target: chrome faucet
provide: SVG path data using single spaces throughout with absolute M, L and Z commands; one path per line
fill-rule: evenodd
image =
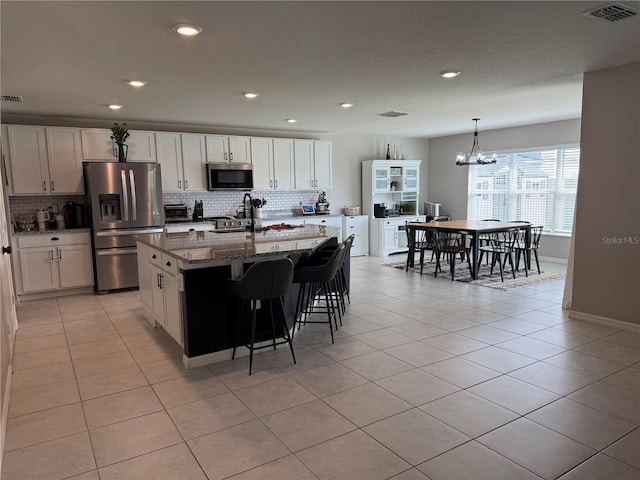
M 250 211 L 250 217 L 251 221 L 250 230 L 251 232 L 255 232 L 255 224 L 254 213 L 253 200 L 250 193 L 248 192 L 244 194 L 243 201 L 244 206 L 245 204 L 245 210 L 246 208 L 246 202 L 247 198 L 249 199 Z M 246 219 L 246 215 L 245 213 L 245 217 Z

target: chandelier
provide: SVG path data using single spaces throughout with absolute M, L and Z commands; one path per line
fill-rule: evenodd
M 487 158 L 487 156 L 479 147 L 477 122 L 480 118 L 474 118 L 475 126 L 473 145 L 469 153 L 458 152 L 456 155 L 456 165 L 462 166 L 467 165 L 478 165 L 495 164 L 497 160 L 497 155 L 494 153 Z

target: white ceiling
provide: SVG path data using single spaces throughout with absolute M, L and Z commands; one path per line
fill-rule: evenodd
M 640 60 L 640 15 L 614 23 L 585 17 L 581 12 L 608 3 L 588 1 L 498 2 L 344 2 L 216 2 L 122 1 L 35 2 L 2 0 L 1 5 L 1 94 L 24 96 L 24 103 L 1 102 L 3 118 L 15 119 L 17 115 L 37 115 L 133 122 L 150 122 L 319 133 L 434 137 L 472 130 L 472 117 L 481 117 L 480 130 L 580 117 L 582 73 Z M 179 37 L 170 27 L 178 23 L 196 23 L 205 30 L 194 38 Z M 441 79 L 439 71 L 458 68 L 463 74 L 452 80 Z M 385 118 L 376 114 L 391 110 L 412 112 L 404 118 Z M 147 86 L 137 91 L 124 82 L 132 78 L 147 80 Z M 259 99 L 249 102 L 240 95 L 247 90 L 261 92 Z M 125 105 L 120 112 L 112 112 L 104 106 L 113 102 Z M 357 104 L 347 111 L 337 105 L 346 100 Z M 640 11 L 639 1 L 624 1 L 628 5 Z M 286 124 L 284 118 L 299 118 L 296 125 Z

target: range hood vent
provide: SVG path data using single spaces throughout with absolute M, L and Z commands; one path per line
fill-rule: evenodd
M 410 113 L 406 112 L 394 111 L 389 111 L 387 112 L 379 113 L 378 116 L 380 116 L 394 118 L 408 115 Z
M 2 101 L 13 102 L 23 103 L 23 98 L 22 96 L 12 95 L 1 95 Z
M 603 6 L 584 12 L 583 15 L 594 18 L 603 19 L 612 22 L 618 21 L 635 16 L 640 12 L 636 10 L 618 2 Z

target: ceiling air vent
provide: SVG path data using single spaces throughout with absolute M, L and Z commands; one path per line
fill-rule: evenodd
M 407 112 L 393 111 L 389 111 L 387 112 L 379 113 L 378 115 L 380 116 L 394 118 L 404 116 L 410 114 Z
M 583 15 L 594 18 L 598 18 L 614 22 L 632 17 L 638 14 L 638 11 L 625 5 L 616 2 L 605 6 L 603 6 L 584 12 Z
M 23 102 L 23 98 L 22 96 L 12 95 L 1 95 L 2 101 L 12 102 L 16 102 L 20 103 Z

